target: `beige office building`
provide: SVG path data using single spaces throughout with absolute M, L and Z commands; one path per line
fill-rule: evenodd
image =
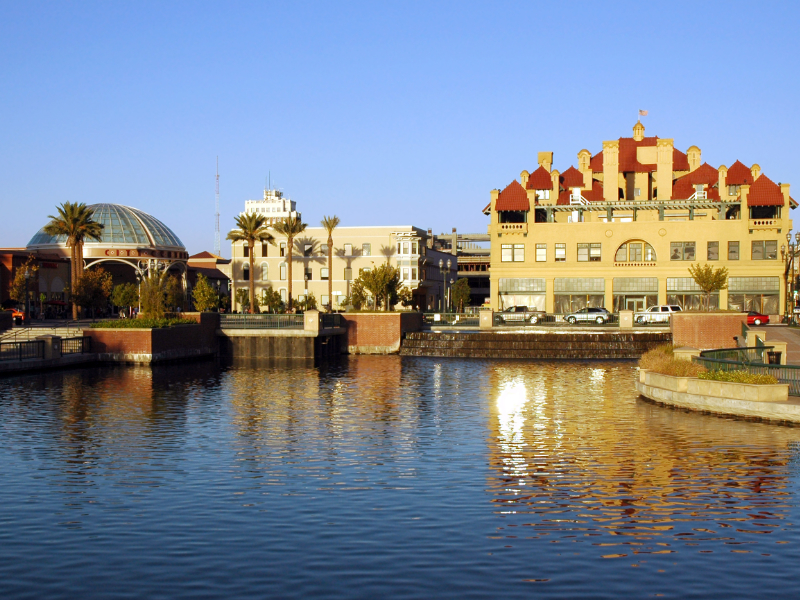
M 494 190 L 484 213 L 490 216 L 491 261 L 490 286 L 492 307 L 527 306 L 561 315 L 588 306 L 603 306 L 614 311 L 622 309 L 642 310 L 656 304 L 679 304 L 686 308 L 699 307 L 701 292 L 687 272 L 691 263 L 705 263 L 729 269 L 729 287 L 712 297 L 715 305 L 736 310 L 750 309 L 774 315 L 784 314 L 786 282 L 781 249 L 792 226 L 789 210 L 797 205 L 789 196 L 789 183 L 773 183 L 756 164 L 748 167 L 738 161 L 717 167 L 701 162 L 701 149 L 693 145 L 684 152 L 674 147 L 673 140 L 646 136 L 641 121 L 633 127 L 633 136 L 603 142 L 601 151 L 594 155 L 585 149 L 577 153 L 577 165 L 560 171 L 553 168 L 553 152 L 539 152 L 537 169 L 524 172 L 501 191 Z
M 448 282 L 457 278 L 457 256 L 432 249 L 432 239 L 425 230 L 412 226 L 340 227 L 333 231 L 333 257 L 332 272 L 328 267 L 327 230 L 321 227 L 308 227 L 303 234 L 295 238 L 292 262 L 292 296 L 298 299 L 312 292 L 321 308 L 332 300 L 334 309 L 343 308 L 341 300 L 350 295 L 352 282 L 357 279 L 361 271 L 371 269 L 386 262 L 400 269 L 402 283 L 413 292 L 416 306 L 427 310 L 440 310 Z M 285 302 L 288 296 L 287 239 L 272 231 L 276 244 L 259 244 L 255 249 L 255 273 L 249 273 L 249 248 L 242 242 L 232 243 L 232 297 L 235 304 L 235 289 L 248 287 L 250 278 L 254 278 L 257 296 L 268 287 L 278 290 Z M 329 278 L 333 280 L 333 299 L 328 298 Z M 240 305 L 235 305 L 233 310 L 241 310 Z

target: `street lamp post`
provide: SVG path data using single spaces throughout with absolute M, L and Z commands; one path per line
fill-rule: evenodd
M 452 277 L 449 282 L 450 286 L 448 290 L 448 305 L 451 309 L 451 312 L 456 312 L 456 307 L 453 307 L 452 299 L 451 297 L 452 291 L 452 287 L 455 281 Z
M 785 281 L 785 300 L 784 321 L 788 323 L 794 321 L 793 300 L 793 291 L 795 279 L 795 259 L 800 247 L 800 232 L 797 232 L 794 239 L 795 243 L 793 243 L 791 232 L 787 232 L 786 237 L 788 246 L 783 244 L 781 246 L 781 255 L 785 265 L 784 277 Z
M 444 290 L 446 286 L 445 281 L 444 263 L 443 259 L 440 259 L 438 264 L 440 269 L 440 274 L 442 278 L 443 283 L 442 294 L 440 297 L 439 307 L 440 311 L 443 311 L 444 297 L 443 299 L 444 294 Z
M 24 273 L 25 287 L 24 319 L 25 326 L 30 326 L 30 317 L 29 313 L 30 309 L 29 288 L 30 271 L 27 268 Z

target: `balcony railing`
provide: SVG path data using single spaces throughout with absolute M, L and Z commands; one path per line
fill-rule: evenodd
M 62 355 L 73 354 L 83 354 L 91 352 L 91 342 L 92 338 L 88 336 L 78 336 L 80 337 L 64 338 L 62 340 L 61 351 Z
M 749 222 L 749 229 L 773 229 L 778 228 L 782 225 L 779 219 L 750 219 Z
M 513 233 L 528 234 L 528 223 L 500 223 L 499 225 L 501 232 L 506 233 Z
M 44 341 L 38 340 L 25 341 L 0 343 L 0 361 L 20 361 L 28 359 L 40 359 L 44 358 Z
M 304 329 L 304 314 L 220 314 L 220 329 Z

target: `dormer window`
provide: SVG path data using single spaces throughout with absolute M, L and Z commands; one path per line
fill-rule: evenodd
M 734 197 L 739 195 L 740 187 L 739 185 L 728 185 L 728 195 Z
M 536 196 L 537 200 L 549 200 L 550 198 L 550 190 L 536 190 Z

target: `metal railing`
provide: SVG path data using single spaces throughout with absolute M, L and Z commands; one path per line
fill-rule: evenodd
M 26 341 L 0 343 L 0 361 L 20 361 L 28 359 L 39 359 L 44 358 L 44 341 L 38 340 Z
M 335 328 L 344 327 L 343 319 L 341 314 L 337 313 L 321 313 L 321 322 L 320 324 L 322 329 L 330 329 Z
M 773 347 L 763 345 L 756 347 L 723 349 L 703 351 L 699 357 L 693 357 L 692 361 L 703 366 L 710 370 L 733 371 L 746 371 L 753 374 L 761 374 L 774 376 L 780 383 L 789 384 L 789 396 L 800 396 L 800 366 L 773 364 L 764 362 L 765 353 L 767 358 L 777 358 L 771 351 Z
M 423 323 L 436 326 L 479 326 L 480 322 L 480 315 L 467 313 L 423 313 Z
M 62 339 L 61 352 L 62 355 L 75 354 L 85 354 L 91 352 L 91 342 L 92 338 L 88 336 L 79 336 L 81 337 L 64 338 Z
M 220 329 L 298 329 L 302 330 L 304 327 L 304 314 L 220 314 Z

